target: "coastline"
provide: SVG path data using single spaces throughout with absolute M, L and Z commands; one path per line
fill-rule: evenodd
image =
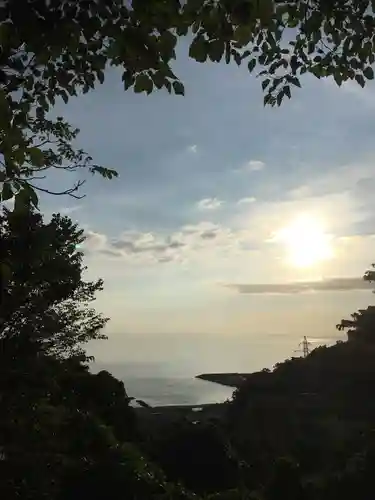
M 208 373 L 206 374 L 201 374 L 194 377 L 197 379 L 203 380 L 225 386 L 229 387 L 233 387 L 235 389 L 241 386 L 248 378 L 252 374 L 248 373 Z
M 142 425 L 146 428 L 150 425 L 153 427 L 167 424 L 184 418 L 193 422 L 198 420 L 200 421 L 216 419 L 221 419 L 225 412 L 226 408 L 226 402 L 218 403 L 184 404 L 161 405 L 133 407 L 141 421 Z M 230 388 L 235 389 L 244 382 L 249 374 L 229 373 L 216 373 L 212 374 L 201 374 L 194 377 L 195 379 L 216 384 Z

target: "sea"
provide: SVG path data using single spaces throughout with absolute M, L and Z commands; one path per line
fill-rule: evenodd
M 128 395 L 143 401 L 152 406 L 183 405 L 198 405 L 206 403 L 220 403 L 230 399 L 233 393 L 233 388 L 223 386 L 198 379 L 192 378 L 129 378 L 124 381 Z
M 194 376 L 182 376 L 179 374 L 158 375 L 154 376 L 148 374 L 143 375 L 141 370 L 131 370 L 129 365 L 109 365 L 95 364 L 92 368 L 93 373 L 103 369 L 107 370 L 117 378 L 123 381 L 128 396 L 144 402 L 152 406 L 187 405 L 198 405 L 208 403 L 219 403 L 227 401 L 232 397 L 234 390 L 233 388 L 195 378 Z
M 252 372 L 267 368 L 271 368 L 274 364 L 294 355 L 301 355 L 295 352 L 301 341 L 299 334 L 291 335 L 266 335 L 256 338 L 248 336 L 230 335 L 191 335 L 145 334 L 139 335 L 125 334 L 111 337 L 92 352 L 96 360 L 91 367 L 92 371 L 106 370 L 124 382 L 128 396 L 141 400 L 152 406 L 177 405 L 200 405 L 206 403 L 219 403 L 230 399 L 234 392 L 233 388 L 197 379 L 196 376 L 203 373 L 234 372 Z M 313 346 L 319 345 L 325 339 L 315 339 Z

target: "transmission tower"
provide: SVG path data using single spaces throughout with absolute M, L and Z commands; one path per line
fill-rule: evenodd
M 310 348 L 311 344 L 307 339 L 306 336 L 304 336 L 302 341 L 299 345 L 299 349 L 298 349 L 294 352 L 302 352 L 304 358 L 306 358 L 309 354 L 311 352 Z

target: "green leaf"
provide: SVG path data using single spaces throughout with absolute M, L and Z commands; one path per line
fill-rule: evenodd
M 267 88 L 270 83 L 270 79 L 266 79 L 262 81 L 262 89 L 263 91 Z
M 238 66 L 240 66 L 241 62 L 241 55 L 237 52 L 235 51 L 232 53 L 235 61 Z
M 265 95 L 264 100 L 264 105 L 265 107 L 268 103 L 269 105 L 272 99 L 272 94 L 267 93 L 269 94 Z
M 2 202 L 9 200 L 13 197 L 13 192 L 11 186 L 9 182 L 5 182 L 3 185 L 2 191 L 1 194 L 1 198 L 0 198 Z
M 31 161 L 29 162 L 38 167 L 44 166 L 45 158 L 42 150 L 36 147 L 31 147 L 33 148 L 29 148 L 27 152 L 28 152 L 30 160 Z
M 293 55 L 290 60 L 290 66 L 291 68 L 293 73 L 296 73 L 297 69 L 299 68 L 300 64 L 296 56 L 294 55 Z
M 234 41 L 238 42 L 240 46 L 244 46 L 248 44 L 251 40 L 252 34 L 250 27 L 247 25 L 241 25 L 239 26 L 238 26 L 234 33 L 233 38 Z
M 38 204 L 39 202 L 37 194 L 33 188 L 28 184 L 24 184 L 24 189 L 27 194 L 28 197 L 30 202 L 34 205 L 35 208 L 38 208 Z
M 367 66 L 363 71 L 364 76 L 369 80 L 373 80 L 374 78 L 374 72 L 371 66 Z
M 161 51 L 165 53 L 166 57 L 169 59 L 172 57 L 174 49 L 176 45 L 177 38 L 176 37 L 173 33 L 169 31 L 165 31 L 160 37 L 159 39 L 159 43 Z
M 284 87 L 284 93 L 290 100 L 291 98 L 291 90 L 289 85 L 288 85 Z
M 338 86 L 341 86 L 342 82 L 343 82 L 343 78 L 340 72 L 338 71 L 336 71 L 333 76 L 335 81 Z
M 101 70 L 97 70 L 97 76 L 100 83 L 103 84 L 104 82 L 104 72 Z
M 356 74 L 355 77 L 355 79 L 359 85 L 363 88 L 365 87 L 365 81 L 364 77 L 360 74 Z
M 124 71 L 122 77 L 122 79 L 124 83 L 124 90 L 128 90 L 133 84 L 134 86 L 134 78 L 132 74 L 128 71 Z
M 246 58 L 251 55 L 251 51 L 249 50 L 245 50 L 241 56 L 241 58 L 242 60 Z
M 118 173 L 117 171 L 113 169 L 109 169 L 101 166 L 95 165 L 89 169 L 92 174 L 98 173 L 103 177 L 108 179 L 112 179 L 114 177 L 118 177 Z
M 211 60 L 215 62 L 219 62 L 221 59 L 223 55 L 224 51 L 224 42 L 221 40 L 217 39 L 217 40 L 212 41 L 209 45 L 208 53 Z
M 145 92 L 148 94 L 152 92 L 153 86 L 152 80 L 145 74 L 141 74 L 137 76 L 134 87 L 134 91 L 137 93 Z
M 253 71 L 256 65 L 256 59 L 253 59 L 249 61 L 248 65 L 248 69 L 250 73 Z
M 161 89 L 165 84 L 165 77 L 162 72 L 163 71 L 156 71 L 152 76 L 153 81 L 155 86 L 159 89 Z
M 230 50 L 230 44 L 231 43 L 227 42 L 225 48 L 225 60 L 226 64 L 229 64 L 230 62 L 231 53 Z
M 300 88 L 301 88 L 301 85 L 299 79 L 297 77 L 290 75 L 287 76 L 287 81 L 292 84 Z
M 198 62 L 205 62 L 207 58 L 208 52 L 207 42 L 205 40 L 202 36 L 197 36 L 193 41 L 190 46 L 189 52 L 189 56 L 194 59 Z
M 28 211 L 30 207 L 30 196 L 24 185 L 18 192 L 15 196 L 14 212 L 18 213 Z
M 184 96 L 185 94 L 184 85 L 180 82 L 178 81 L 174 81 L 172 85 L 173 87 L 174 92 L 176 95 L 180 95 Z
M 312 54 L 315 50 L 315 43 L 312 41 L 311 40 L 308 44 L 308 50 L 307 50 L 309 55 Z

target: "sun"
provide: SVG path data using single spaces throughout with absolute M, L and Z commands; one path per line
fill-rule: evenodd
M 322 261 L 330 259 L 333 255 L 333 251 L 331 243 L 331 237 L 325 231 L 324 226 L 320 220 L 316 218 L 303 215 L 297 218 L 290 224 L 276 233 L 276 240 L 282 243 L 285 247 L 289 261 L 293 266 L 302 268 L 311 267 Z

